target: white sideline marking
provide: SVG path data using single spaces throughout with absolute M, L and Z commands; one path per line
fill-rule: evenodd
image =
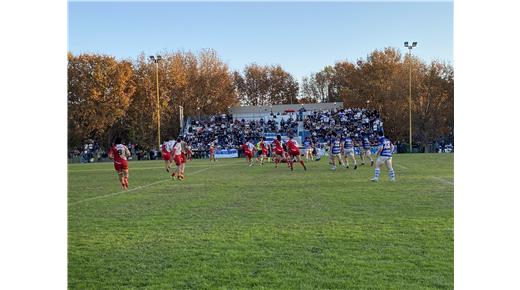
M 454 185 L 454 183 L 450 181 L 443 178 L 441 178 L 436 176 L 432 176 L 432 178 L 446 184 Z
M 69 168 L 68 172 L 86 172 L 105 171 L 114 171 L 114 168 L 100 168 L 98 169 L 90 169 L 70 170 Z M 164 164 L 163 166 L 149 167 L 143 167 L 131 168 L 131 171 L 138 170 L 157 169 L 164 169 Z M 212 167 L 219 167 L 226 166 L 230 164 L 240 163 L 237 161 L 233 162 L 231 162 L 227 164 L 219 164 L 209 165 Z M 188 167 L 192 168 L 204 167 L 207 165 L 194 165 Z
M 93 197 L 85 199 L 72 203 L 69 204 L 69 206 L 74 205 L 85 202 L 95 200 L 109 197 L 121 194 L 122 193 L 127 193 L 140 189 L 149 187 L 158 184 L 169 181 L 171 182 L 170 178 L 158 181 L 152 183 L 136 187 L 128 190 L 116 192 L 100 196 Z M 190 174 L 190 175 L 194 175 L 212 168 L 213 167 L 207 167 L 202 169 L 201 169 Z
M 392 164 L 395 166 L 402 169 L 408 170 L 409 168 L 400 164 L 396 163 L 398 164 Z

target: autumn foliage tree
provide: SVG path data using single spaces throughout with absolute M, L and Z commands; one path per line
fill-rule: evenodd
M 156 69 L 158 69 L 159 83 L 159 107 L 161 122 L 161 140 L 176 137 L 180 129 L 179 106 L 183 107 L 185 116 L 217 114 L 227 112 L 228 107 L 238 104 L 238 100 L 234 90 L 232 75 L 226 64 L 221 61 L 214 50 L 202 50 L 197 54 L 181 51 L 170 53 L 162 53 L 162 59 L 157 66 L 141 55 L 134 64 L 135 75 L 134 80 L 137 85 L 135 94 L 128 109 L 127 117 L 124 121 L 125 127 L 122 133 L 130 139 L 136 140 L 147 147 L 153 147 L 156 143 L 157 133 L 157 102 Z
M 233 75 L 235 90 L 240 100 L 243 105 L 260 106 L 280 104 L 298 103 L 299 85 L 292 75 L 286 71 L 279 65 L 273 66 L 261 66 L 257 64 L 250 64 L 245 67 L 242 73 L 235 71 Z
M 133 78 L 133 71 L 131 63 L 127 61 L 116 61 L 114 57 L 102 55 L 93 55 L 83 54 L 76 56 L 68 53 L 68 124 L 69 144 L 77 144 L 88 138 L 100 138 L 117 122 L 123 118 L 135 91 L 135 84 Z
M 340 61 L 331 66 L 326 66 L 323 70 L 305 78 L 303 84 L 303 96 L 309 99 L 316 99 L 322 101 L 343 101 L 345 107 L 370 107 L 381 112 L 384 123 L 385 131 L 392 139 L 407 142 L 409 129 L 409 72 L 412 71 L 412 107 L 413 139 L 419 143 L 426 144 L 450 135 L 453 131 L 453 69 L 451 65 L 435 61 L 430 64 L 426 64 L 419 59 L 408 55 L 402 56 L 398 50 L 391 48 L 387 48 L 383 50 L 375 50 L 364 59 L 359 59 L 355 62 L 345 61 Z
M 112 136 L 119 135 L 150 148 L 156 144 L 157 133 L 157 105 L 156 66 L 142 54 L 133 62 L 125 60 L 119 61 L 112 57 L 94 54 L 83 54 L 76 56 L 68 53 L 68 88 L 69 146 L 79 145 L 87 138 L 100 140 L 106 145 L 111 142 Z M 183 106 L 185 116 L 225 113 L 228 108 L 238 103 L 232 76 L 227 65 L 220 60 L 216 52 L 212 50 L 203 50 L 196 54 L 186 52 L 162 53 L 162 61 L 158 62 L 159 78 L 159 107 L 161 122 L 161 140 L 175 137 L 180 130 L 179 106 Z
M 374 51 L 365 58 L 352 61 L 345 60 L 326 66 L 320 71 L 303 78 L 300 86 L 293 76 L 278 65 L 264 66 L 253 63 L 244 67 L 242 71 L 231 71 L 214 50 L 208 49 L 195 53 L 183 51 L 161 53 L 162 59 L 157 66 L 142 54 L 134 60 L 118 60 L 111 56 L 95 54 L 68 55 L 68 109 L 69 147 L 77 146 L 90 137 L 108 146 L 113 136 L 117 135 L 148 148 L 155 148 L 157 139 L 157 68 L 159 79 L 159 107 L 161 122 L 161 140 L 177 136 L 181 125 L 179 119 L 179 106 L 183 106 L 185 116 L 211 115 L 227 112 L 229 107 L 240 104 L 257 106 L 262 105 L 342 101 L 345 107 L 367 107 L 379 110 L 384 122 L 385 133 L 395 140 L 406 142 L 408 138 L 408 89 L 410 68 L 412 72 L 412 107 L 414 140 L 426 144 L 453 133 L 454 124 L 453 111 L 454 83 L 452 66 L 435 60 L 428 64 L 415 57 L 404 55 L 392 47 Z

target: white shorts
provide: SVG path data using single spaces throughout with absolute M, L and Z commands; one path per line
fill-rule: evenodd
M 339 153 L 336 154 L 330 153 L 330 158 L 333 159 L 335 157 L 341 158 L 341 154 Z
M 350 149 L 344 149 L 344 155 L 354 155 L 354 149 L 352 148 Z
M 385 162 L 389 160 L 390 160 L 391 162 L 392 158 L 393 157 L 383 156 L 379 156 L 377 159 L 376 163 L 380 165 L 383 164 L 387 163 Z
M 371 149 L 363 149 L 363 154 L 367 155 L 371 155 Z

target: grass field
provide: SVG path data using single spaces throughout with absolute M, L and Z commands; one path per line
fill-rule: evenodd
M 284 165 L 276 169 L 271 165 L 247 167 L 243 159 L 221 160 L 210 165 L 206 159 L 188 162 L 185 181 L 172 181 L 164 170 L 162 161 L 130 162 L 130 191 L 121 193 L 112 163 L 69 164 L 68 190 L 68 282 L 71 289 L 141 288 L 158 289 L 431 289 L 453 289 L 453 154 L 411 154 L 394 156 L 397 182 L 389 183 L 387 171 L 383 169 L 380 183 L 370 183 L 374 167 L 361 166 L 357 171 L 339 169 L 332 173 L 326 159 L 309 164 L 307 173 L 297 164 L 293 173 Z

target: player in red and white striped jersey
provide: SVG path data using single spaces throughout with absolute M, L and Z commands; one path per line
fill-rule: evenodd
M 128 189 L 128 179 L 129 175 L 128 170 L 128 163 L 127 158 L 131 156 L 129 149 L 123 144 L 120 137 L 115 138 L 115 144 L 111 147 L 108 153 L 109 158 L 114 160 L 114 167 L 118 174 L 121 185 L 123 189 Z
M 281 135 L 277 135 L 276 138 L 272 144 L 274 144 L 274 156 L 273 156 L 275 160 L 275 167 L 278 167 L 278 165 L 285 156 L 285 151 L 282 145 Z
M 249 140 L 248 138 L 245 143 L 242 146 L 243 151 L 249 166 L 252 166 L 253 164 L 253 151 L 255 147 Z
M 173 154 L 173 160 L 177 166 L 176 169 L 172 174 L 172 178 L 175 178 L 176 175 L 178 180 L 180 180 L 184 178 L 183 171 L 183 163 L 184 165 L 183 158 L 183 147 L 181 143 L 181 139 L 182 138 L 178 137 L 172 150 Z
M 288 149 L 288 153 L 289 157 L 288 156 L 287 161 L 289 164 L 292 172 L 293 168 L 293 164 L 295 158 L 303 167 L 306 172 L 306 167 L 303 160 L 300 157 L 300 152 L 298 144 L 296 140 L 294 140 L 292 135 L 289 135 L 289 139 L 286 144 Z
M 171 152 L 175 143 L 175 141 L 174 140 L 170 140 L 164 142 L 161 147 L 162 158 L 165 162 L 165 169 L 168 173 L 171 167 L 172 161 L 171 156 Z

